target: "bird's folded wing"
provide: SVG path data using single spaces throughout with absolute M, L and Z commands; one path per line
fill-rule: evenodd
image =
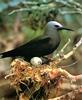
M 18 56 L 20 56 L 26 53 L 28 55 L 32 54 L 32 50 L 33 51 L 35 52 L 36 50 L 36 52 L 40 50 L 40 49 L 44 49 L 44 45 L 45 47 L 45 49 L 50 40 L 50 37 L 46 36 L 41 36 L 39 37 L 38 37 L 32 40 L 25 44 L 14 49 L 6 52 L 1 53 L 0 55 L 2 55 L 2 57 L 6 57 L 11 56 L 11 57 L 15 55 Z
M 44 45 L 46 49 L 47 43 L 48 45 L 50 41 L 50 37 L 46 36 L 45 37 L 43 36 L 44 37 L 39 37 L 34 39 L 27 43 L 15 49 L 17 51 L 21 51 L 26 50 L 28 55 L 31 51 L 34 51 L 35 53 L 36 49 L 38 49 L 37 52 L 39 49 L 43 49 Z

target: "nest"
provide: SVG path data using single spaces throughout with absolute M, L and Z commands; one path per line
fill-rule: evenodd
M 50 98 L 55 98 L 60 95 L 60 92 L 58 91 L 61 91 L 60 88 L 62 82 L 65 78 L 70 80 L 70 82 L 75 81 L 80 78 L 82 78 L 82 75 L 74 76 L 69 73 L 65 70 L 60 68 L 57 68 L 57 63 L 59 62 L 54 60 L 48 64 L 40 65 L 36 67 L 32 65 L 28 62 L 27 62 L 22 59 L 15 59 L 11 64 L 11 68 L 10 72 L 5 78 L 9 79 L 12 86 L 16 89 L 19 99 L 20 100 L 54 100 Z M 72 94 L 76 95 L 74 94 L 78 93 L 78 89 L 77 91 L 73 92 L 72 91 L 70 95 L 68 95 L 69 98 L 72 98 L 71 94 Z M 67 98 L 67 97 L 66 95 L 63 100 L 69 100 L 65 98 Z M 61 100 L 62 97 L 59 98 L 61 99 L 57 98 L 59 99 L 53 99 L 55 100 Z M 74 95 L 73 98 L 75 97 Z M 69 99 L 71 100 L 73 99 Z
M 7 78 L 11 81 L 11 85 L 15 88 L 18 94 L 20 95 L 20 93 L 24 93 L 27 94 L 29 99 L 32 98 L 36 98 L 37 96 L 37 100 L 41 98 L 49 98 L 50 93 L 50 89 L 54 88 L 52 87 L 57 88 L 59 83 L 60 83 L 61 79 L 61 75 L 56 67 L 56 64 L 53 60 L 53 63 L 48 64 L 50 65 L 43 64 L 45 65 L 41 65 L 37 67 L 33 66 L 29 63 L 25 61 L 22 59 L 15 59 L 11 64 L 11 69 L 9 75 L 6 76 L 6 78 Z M 40 93 L 39 94 L 38 96 L 38 91 L 39 92 L 42 92 Z M 55 96 L 55 92 L 56 92 L 55 90 L 54 94 Z

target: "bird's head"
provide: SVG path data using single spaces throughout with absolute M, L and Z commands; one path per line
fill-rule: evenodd
M 64 30 L 73 31 L 72 29 L 66 28 L 61 24 L 59 22 L 55 21 L 49 21 L 47 24 L 47 28 L 50 29 L 60 30 Z

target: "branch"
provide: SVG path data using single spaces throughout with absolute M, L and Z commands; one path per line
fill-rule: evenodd
M 65 48 L 68 46 L 71 41 L 69 38 L 68 41 L 63 47 L 60 51 L 60 52 L 64 52 Z
M 29 11 L 27 12 L 32 11 L 37 11 L 35 10 L 40 11 L 42 11 L 47 10 L 53 8 L 54 8 L 55 5 L 52 3 L 47 3 L 49 4 L 44 3 L 47 5 L 44 5 L 41 7 L 37 5 L 35 6 L 24 8 L 20 7 L 22 8 L 11 11 L 8 15 L 11 15 L 18 12 Z
M 81 37 L 78 43 L 77 41 L 77 43 L 73 48 L 71 51 L 64 55 L 65 54 L 60 52 L 54 57 L 57 58 L 58 62 L 59 61 L 58 63 L 62 61 L 63 59 L 67 59 L 73 55 L 80 45 L 82 45 L 82 39 Z M 66 46 L 67 48 L 67 46 L 70 42 L 69 41 L 65 44 L 64 48 L 63 46 L 64 49 L 61 49 L 62 52 L 63 50 L 63 53 L 65 48 Z
M 36 5 L 47 4 L 55 2 L 52 0 L 51 1 L 43 2 L 45 1 L 39 2 L 31 1 L 33 2 L 29 1 L 23 1 L 23 4 L 27 5 L 25 4 L 30 5 Z
M 82 14 L 82 12 L 80 11 L 61 11 L 60 9 L 60 12 L 62 15 L 67 14 Z
M 80 92 L 79 90 L 75 90 L 70 92 L 69 92 L 64 95 L 51 99 L 47 99 L 50 100 L 74 100 L 77 94 L 81 93 Z

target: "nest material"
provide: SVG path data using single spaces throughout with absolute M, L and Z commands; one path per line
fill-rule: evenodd
M 11 69 L 9 75 L 6 76 L 6 78 L 9 78 L 11 82 L 11 85 L 15 87 L 15 88 L 18 92 L 19 93 L 25 93 L 25 92 L 27 93 L 29 98 L 31 98 L 32 94 L 33 96 L 35 92 L 40 90 L 43 93 L 41 99 L 42 97 L 44 98 L 48 98 L 51 91 L 50 90 L 51 88 L 52 90 L 53 86 L 55 91 L 55 87 L 56 89 L 59 83 L 60 78 L 61 80 L 61 76 L 56 67 L 56 64 L 53 60 L 53 63 L 51 63 L 48 65 L 41 65 L 37 67 L 33 66 L 29 63 L 21 59 L 15 59 L 11 64 Z M 35 96 L 34 98 L 36 98 Z M 37 93 L 38 95 L 38 92 Z M 54 93 L 55 95 L 55 92 Z

